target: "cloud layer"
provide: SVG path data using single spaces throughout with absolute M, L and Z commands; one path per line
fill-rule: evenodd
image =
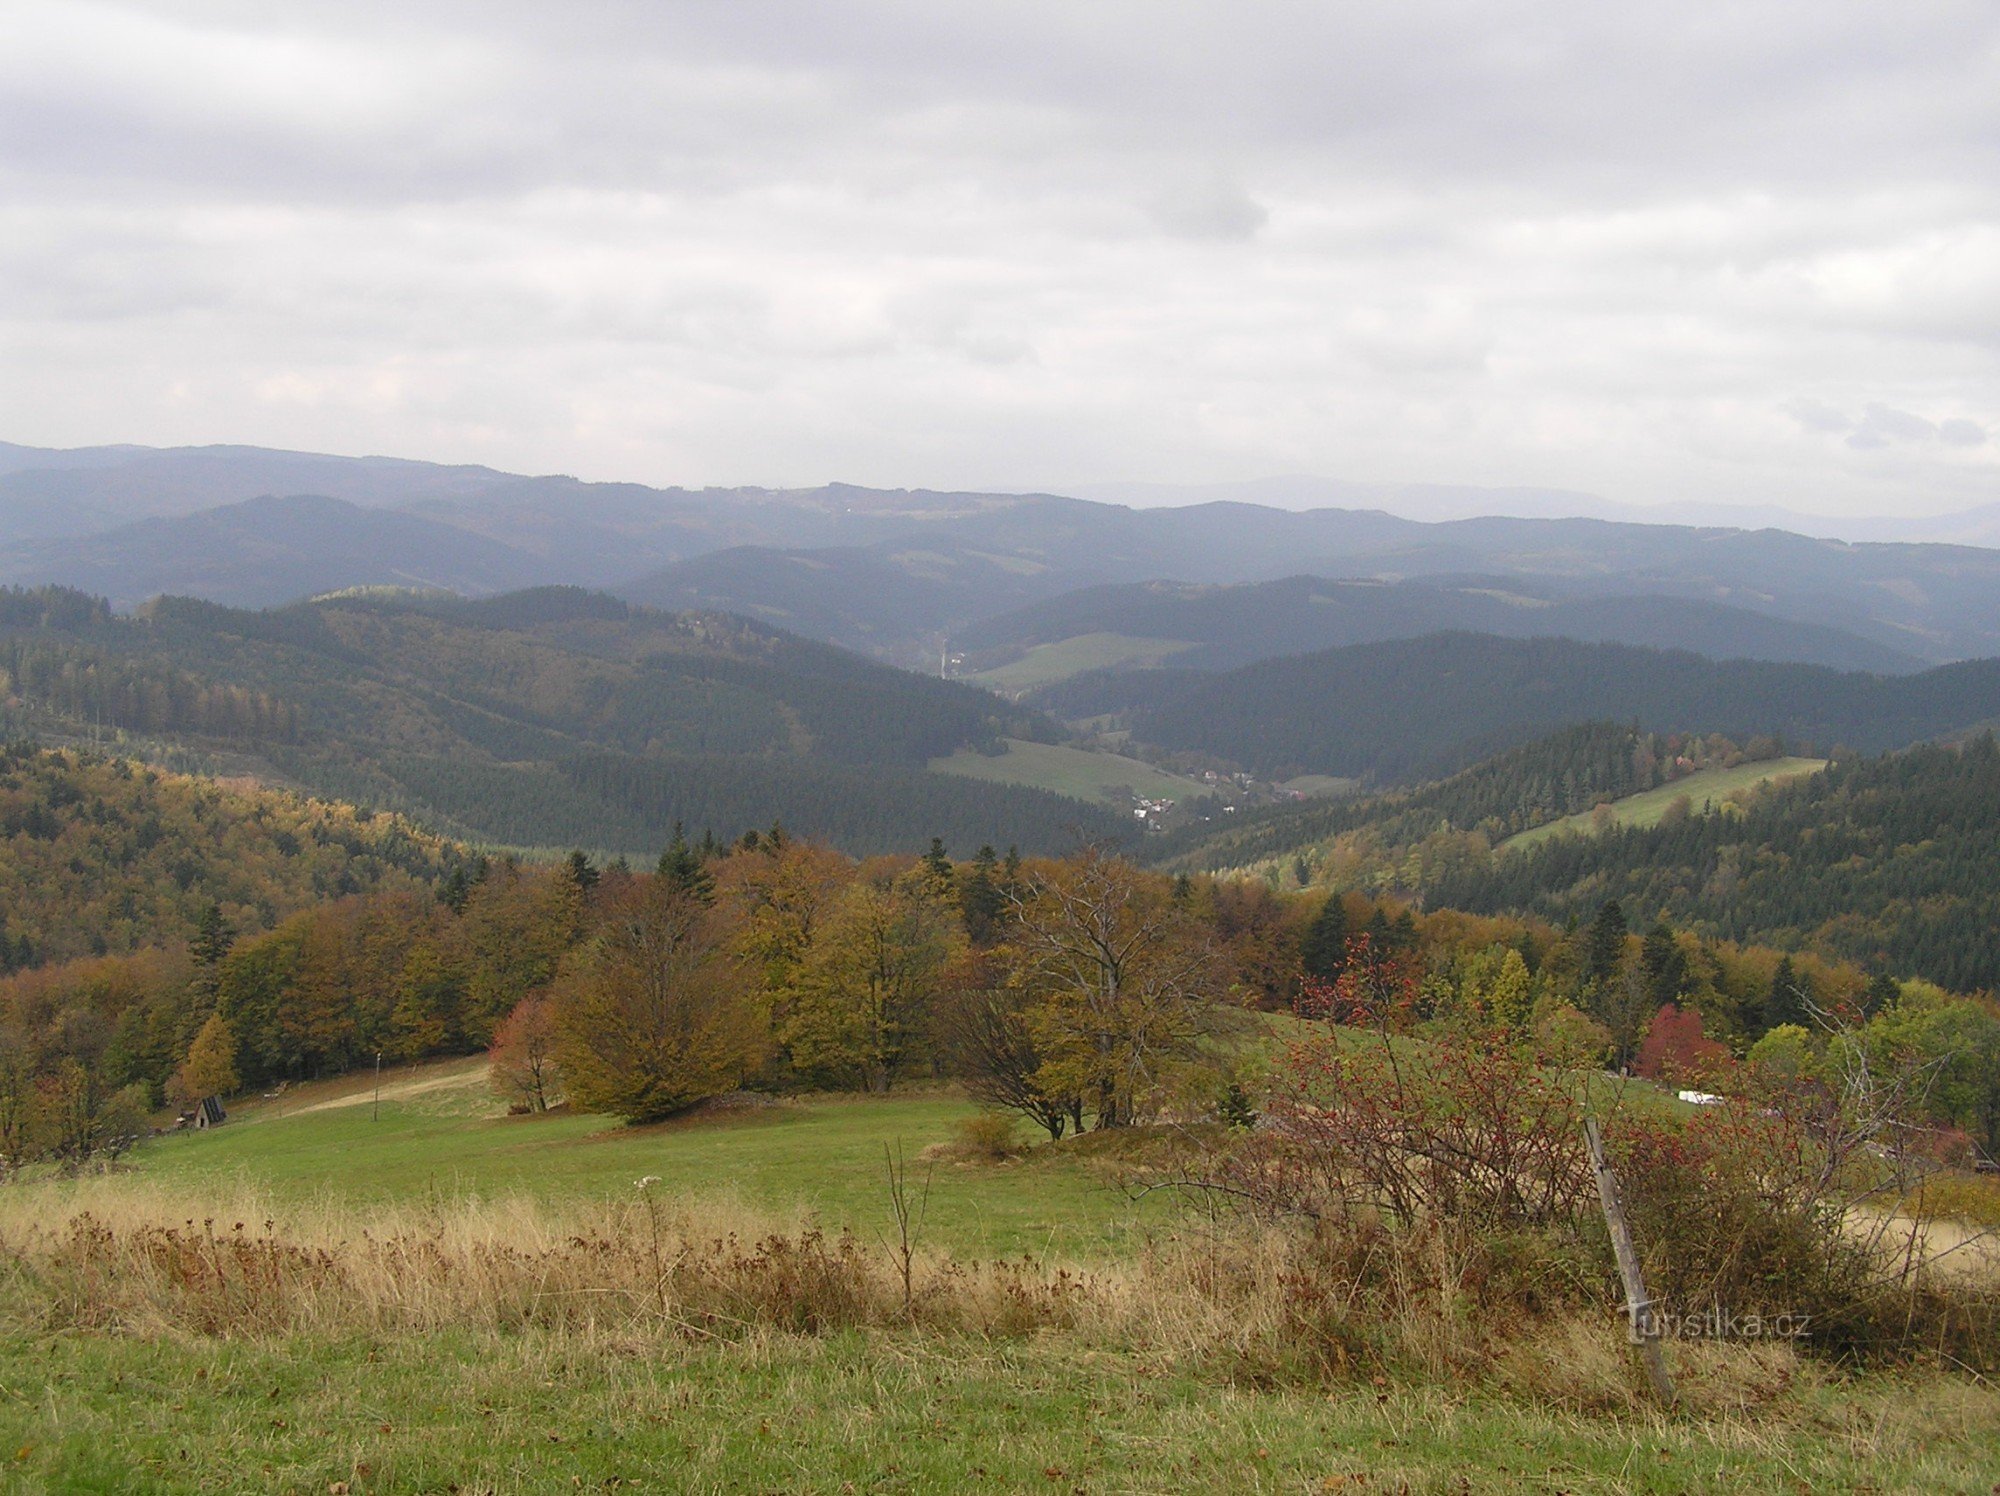
M 1821 512 L 1935 512 L 2000 499 L 2000 17 L 1988 0 L 1458 3 L 988 3 L 449 0 L 267 4 L 15 0 L 0 69 L 0 438 L 41 443 L 242 441 L 680 483 L 821 481 L 1039 488 L 1121 479 L 1213 481 L 1303 470 L 1368 481 L 1559 485 L 1633 502 L 1768 502 Z

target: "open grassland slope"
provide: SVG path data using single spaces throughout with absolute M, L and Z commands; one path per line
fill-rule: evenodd
M 967 677 L 970 681 L 1004 694 L 1020 693 L 1095 670 L 1155 667 L 1197 646 L 1188 641 L 1098 632 L 1032 645 L 1017 658 Z
M 1763 786 L 1816 773 L 1827 767 L 1824 759 L 1790 756 L 1704 770 L 1636 794 L 1607 802 L 1608 816 L 1603 825 L 1656 827 L 1676 802 L 1685 799 L 1692 812 L 1725 807 L 1731 799 Z M 1534 828 L 1502 843 L 1510 849 L 1521 850 L 1558 835 L 1585 835 L 1602 828 L 1594 809 Z
M 1972 1380 L 1925 1374 L 1838 1376 L 1783 1343 L 1675 1345 L 1680 1408 L 1653 1410 L 1613 1318 L 1497 1325 L 1429 1300 L 1455 1280 L 1423 1273 L 1352 1342 L 1321 1340 L 1311 1261 L 1277 1233 L 1190 1228 L 1112 1261 L 1076 1266 L 1048 1256 L 980 1263 L 858 1235 L 629 1182 L 615 1201 L 446 1200 L 420 1193 L 374 1208 L 179 1190 L 130 1175 L 0 1192 L 0 1457 L 9 1490 L 531 1492 L 567 1488 L 685 1491 L 1004 1490 L 1238 1492 L 1558 1490 L 1661 1492 L 1772 1489 L 1986 1492 L 2000 1451 L 2000 1394 Z

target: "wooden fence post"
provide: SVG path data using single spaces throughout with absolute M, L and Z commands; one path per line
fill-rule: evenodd
M 1606 1155 L 1596 1118 L 1585 1116 L 1584 1127 L 1599 1194 L 1625 1294 L 1629 1337 L 1639 1347 L 1654 1391 L 1661 1402 L 1671 1406 L 1677 1398 L 1659 1340 L 1659 1327 L 1643 1282 L 1639 1261 L 1622 1207 L 1617 1181 Z

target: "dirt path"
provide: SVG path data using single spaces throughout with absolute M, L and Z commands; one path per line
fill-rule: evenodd
M 402 1100 L 419 1095 L 452 1089 L 469 1089 L 481 1084 L 481 1079 L 477 1072 L 460 1072 L 451 1074 L 385 1082 L 380 1092 L 382 1100 Z M 351 1106 L 372 1104 L 376 1094 L 372 1087 L 355 1093 L 284 1110 L 282 1115 L 291 1117 Z

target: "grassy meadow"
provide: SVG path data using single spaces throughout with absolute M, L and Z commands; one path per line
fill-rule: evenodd
M 968 750 L 929 761 L 931 769 L 978 779 L 1044 789 L 1086 800 L 1101 799 L 1112 788 L 1122 786 L 1146 798 L 1181 800 L 1207 792 L 1208 787 L 1194 780 L 1163 771 L 1140 760 L 1115 754 L 1009 739 L 1005 755 L 989 756 Z
M 505 1117 L 474 1060 L 387 1071 L 347 1078 L 240 1103 L 223 1129 L 150 1142 L 110 1172 L 0 1187 L 0 1490 L 27 1492 L 800 1492 L 1870 1491 L 1989 1492 L 2000 1463 L 2000 1392 L 1974 1378 L 1915 1371 L 1848 1376 L 1776 1342 L 1672 1347 L 1682 1405 L 1654 1408 L 1618 1324 L 1600 1315 L 1525 1328 L 1481 1319 L 1460 1266 L 1423 1264 L 1333 1343 L 1316 1342 L 1297 1233 L 1229 1228 L 1160 1194 L 1132 1199 L 1120 1166 L 1173 1142 L 1159 1133 L 1075 1140 L 1004 1162 L 970 1162 L 953 1143 L 972 1105 L 944 1089 L 873 1098 L 809 1097 L 635 1129 L 583 1114 Z M 918 1216 L 907 1253 L 893 1223 L 883 1147 L 903 1150 Z
M 1826 760 L 1783 756 L 1776 759 L 1743 763 L 1732 767 L 1699 770 L 1677 781 L 1609 803 L 1613 824 L 1646 827 L 1657 826 L 1670 806 L 1684 795 L 1698 814 L 1705 801 L 1719 807 L 1731 797 L 1770 783 L 1819 772 L 1826 767 Z M 1558 835 L 1588 835 L 1595 827 L 1595 811 L 1580 813 L 1531 829 L 1507 840 L 1503 846 L 1521 850 Z
M 487 1086 L 483 1058 L 385 1071 L 378 1117 L 368 1074 L 296 1088 L 282 1096 L 239 1103 L 221 1130 L 165 1136 L 134 1155 L 133 1174 L 183 1197 L 242 1192 L 283 1205 L 338 1204 L 360 1216 L 397 1202 L 524 1199 L 563 1206 L 626 1200 L 636 1179 L 654 1175 L 671 1198 L 718 1202 L 872 1236 L 887 1226 L 885 1150 L 901 1151 L 916 1181 L 928 1175 L 931 1202 L 925 1232 L 933 1244 L 971 1258 L 1037 1255 L 1083 1261 L 1121 1253 L 1173 1221 L 1165 1200 L 1130 1201 L 1094 1137 L 999 1165 L 923 1160 L 923 1152 L 947 1150 L 976 1107 L 953 1092 L 916 1090 L 884 1097 L 812 1096 L 741 1108 L 719 1108 L 688 1119 L 634 1128 L 604 1116 L 564 1111 L 511 1117 Z

